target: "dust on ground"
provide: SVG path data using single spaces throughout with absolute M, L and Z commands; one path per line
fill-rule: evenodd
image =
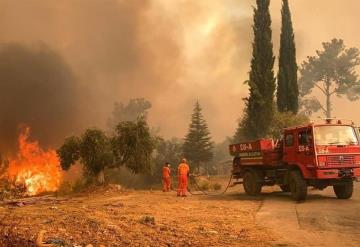
M 37 234 L 42 230 L 47 230 L 44 240 L 61 241 L 69 246 L 85 246 L 89 244 L 97 246 L 159 246 L 277 246 L 275 235 L 255 222 L 256 215 L 262 204 L 260 199 L 248 198 L 237 191 L 233 191 L 221 196 L 189 196 L 185 198 L 177 197 L 174 192 L 148 191 L 131 191 L 102 189 L 74 196 L 62 197 L 32 198 L 30 203 L 18 202 L 14 204 L 0 205 L 0 213 L 1 225 L 7 227 L 7 233 L 15 234 L 17 238 L 26 239 L 28 246 L 33 246 Z

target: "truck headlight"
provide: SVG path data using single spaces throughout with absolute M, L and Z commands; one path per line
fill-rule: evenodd
M 355 165 L 360 165 L 360 155 L 356 155 L 358 156 L 355 156 Z
M 318 166 L 321 167 L 326 166 L 326 156 L 318 156 Z

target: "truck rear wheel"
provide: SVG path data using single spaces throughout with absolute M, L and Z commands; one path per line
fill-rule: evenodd
M 338 199 L 349 199 L 352 197 L 353 191 L 353 181 L 349 179 L 349 180 L 344 181 L 344 183 L 336 185 L 333 186 L 334 191 Z
M 291 195 L 294 200 L 299 201 L 305 200 L 307 195 L 307 183 L 302 176 L 301 172 L 296 170 L 290 173 L 289 182 Z
M 243 179 L 243 186 L 246 193 L 251 196 L 255 196 L 261 193 L 262 186 L 261 179 L 260 175 L 256 172 L 252 171 L 247 171 L 244 176 Z

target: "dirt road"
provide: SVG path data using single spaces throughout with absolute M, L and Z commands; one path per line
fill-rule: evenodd
M 306 202 L 300 203 L 294 203 L 289 197 L 288 193 L 274 192 L 269 192 L 262 196 L 263 200 L 263 204 L 256 217 L 258 223 L 262 224 L 281 236 L 287 242 L 295 246 L 314 246 L 341 247 L 360 246 L 360 183 L 355 183 L 355 191 L 352 200 L 337 200 L 331 187 L 323 191 L 313 191 L 309 190 L 310 194 Z

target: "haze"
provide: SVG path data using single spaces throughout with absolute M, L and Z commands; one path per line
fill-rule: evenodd
M 7 98 L 6 105 L 1 108 L 0 135 L 14 133 L 18 124 L 29 123 L 38 137 L 53 146 L 59 145 L 65 136 L 77 133 L 87 127 L 97 126 L 104 129 L 115 101 L 127 102 L 131 98 L 143 97 L 151 101 L 153 106 L 149 114 L 150 125 L 160 128 L 160 134 L 166 137 L 183 137 L 187 130 L 194 101 L 199 100 L 204 110 L 204 114 L 215 141 L 222 141 L 227 136 L 232 136 L 244 106 L 242 99 L 249 93 L 243 82 L 247 79 L 251 54 L 253 1 L 247 0 L 137 0 L 130 1 L 112 0 L 0 0 L 0 41 L 3 45 L 0 58 L 6 58 L 4 68 L 16 68 L 16 73 L 9 76 L 0 75 L 0 99 Z M 296 38 L 299 65 L 308 55 L 314 55 L 316 49 L 321 49 L 321 42 L 328 41 L 335 37 L 344 39 L 346 45 L 360 48 L 360 35 L 358 29 L 360 1 L 351 0 L 344 1 L 326 0 L 296 0 L 290 1 Z M 360 124 L 360 116 L 354 109 L 360 106 L 360 102 L 350 102 L 340 99 L 334 106 L 334 116 L 355 120 Z M 52 63 L 46 71 L 56 71 L 60 73 L 60 78 L 43 77 L 43 70 L 35 70 L 30 66 L 16 67 L 17 62 L 32 56 L 38 57 L 39 65 Z M 272 0 L 271 7 L 273 24 L 274 52 L 278 52 L 281 0 Z M 29 78 L 36 84 L 22 92 L 20 86 L 27 81 L 23 78 Z M 20 54 L 21 59 L 13 59 L 13 54 Z M 2 139 L 2 148 L 10 142 Z M 16 53 L 5 53 L 14 48 Z M 5 136 L 10 140 L 14 135 Z M 321 114 L 314 114 L 314 119 Z

